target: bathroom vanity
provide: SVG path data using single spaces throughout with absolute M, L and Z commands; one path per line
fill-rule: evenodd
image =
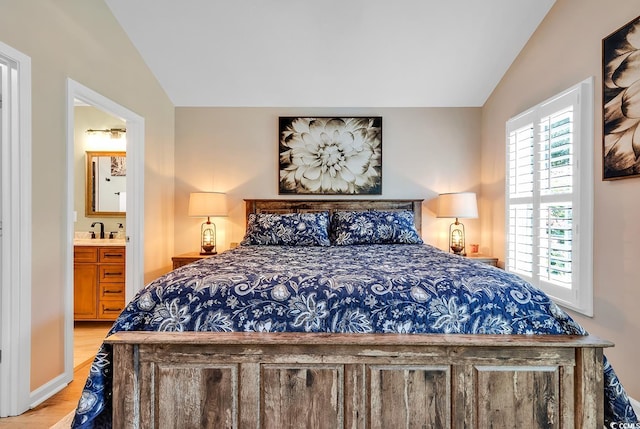
M 125 306 L 125 251 L 124 240 L 95 239 L 74 241 L 74 320 L 91 321 L 115 320 Z

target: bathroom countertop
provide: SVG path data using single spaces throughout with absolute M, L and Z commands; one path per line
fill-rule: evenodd
M 109 238 L 101 239 L 79 238 L 74 238 L 73 242 L 74 246 L 125 246 L 125 239 L 120 238 L 108 239 Z

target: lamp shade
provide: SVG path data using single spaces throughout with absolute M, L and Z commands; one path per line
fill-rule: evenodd
M 228 213 L 226 196 L 224 193 L 212 192 L 196 192 L 190 194 L 188 213 L 189 216 L 198 217 L 223 216 L 227 216 Z
M 440 218 L 477 218 L 478 214 L 476 194 L 471 192 L 463 192 L 461 193 L 448 193 L 440 194 L 438 200 L 439 205 L 437 217 Z

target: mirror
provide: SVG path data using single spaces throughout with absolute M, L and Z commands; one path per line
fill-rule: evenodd
M 86 181 L 86 216 L 89 217 L 126 217 L 126 152 L 98 152 L 86 151 L 87 162 Z

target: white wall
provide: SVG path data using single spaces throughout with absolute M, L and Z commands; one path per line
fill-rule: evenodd
M 199 250 L 199 224 L 205 220 L 187 217 L 188 195 L 194 191 L 220 191 L 229 194 L 230 213 L 228 218 L 214 219 L 218 229 L 218 240 L 221 249 L 226 249 L 230 242 L 239 242 L 243 237 L 245 225 L 244 198 L 278 198 L 278 116 L 382 116 L 383 139 L 382 146 L 383 179 L 382 194 L 373 198 L 424 198 L 423 217 L 423 237 L 427 242 L 445 248 L 449 219 L 434 219 L 433 206 L 438 192 L 479 191 L 479 158 L 480 108 L 356 108 L 350 109 L 306 108 L 176 108 L 176 193 L 175 216 L 176 222 L 175 249 L 177 254 Z M 466 223 L 470 240 L 477 242 L 480 235 L 474 219 Z
M 638 375 L 637 362 L 640 351 L 640 312 L 637 307 L 640 300 L 640 281 L 636 270 L 640 257 L 640 177 L 608 182 L 601 181 L 602 163 L 602 69 L 601 47 L 602 39 L 640 14 L 638 0 L 558 0 L 484 106 L 482 114 L 482 198 L 480 212 L 483 235 L 482 241 L 491 243 L 496 256 L 504 257 L 504 209 L 505 123 L 507 119 L 591 76 L 595 77 L 595 108 L 593 149 L 595 156 L 594 199 L 594 317 L 590 318 L 571 313 L 590 333 L 615 342 L 615 348 L 606 350 L 606 354 L 630 395 L 640 399 L 640 379 Z

